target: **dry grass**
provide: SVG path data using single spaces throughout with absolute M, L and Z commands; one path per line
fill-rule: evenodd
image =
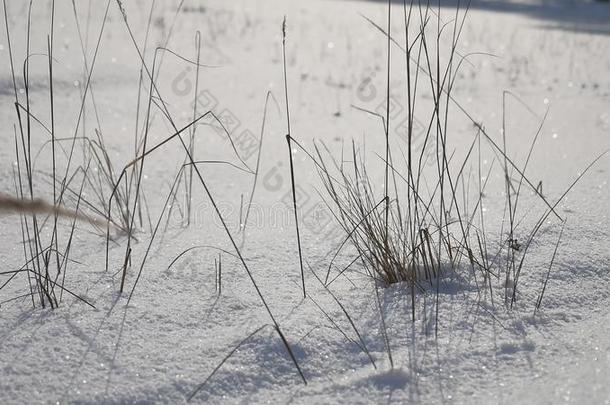
M 417 291 L 435 291 L 437 334 L 440 285 L 447 276 L 474 282 L 479 295 L 512 308 L 518 297 L 517 291 L 528 251 L 543 224 L 555 216 L 564 225 L 555 208 L 603 153 L 593 161 L 555 201 L 549 200 L 525 174 L 544 119 L 533 140 L 525 164 L 517 165 L 507 151 L 506 130 L 501 143 L 493 139 L 451 95 L 460 68 L 469 58 L 456 51 L 469 9 L 459 6 L 450 22 L 441 21 L 440 10 L 404 1 L 400 8 L 405 27 L 400 40 L 392 35 L 390 22 L 393 8 L 388 1 L 388 25 L 385 29 L 369 20 L 383 35 L 387 50 L 387 104 L 385 116 L 354 107 L 379 119 L 382 125 L 379 135 L 384 137 L 384 150 L 372 161 L 354 142 L 339 160 L 323 143 L 314 143 L 315 152 L 309 153 L 291 132 L 286 60 L 286 22 L 282 26 L 284 59 L 283 70 L 291 185 L 303 298 L 311 300 L 331 324 L 366 355 L 373 366 L 377 367 L 361 333 L 330 285 L 354 266 L 361 265 L 373 281 L 389 364 L 394 364 L 380 296 L 381 287 L 404 282 L 409 286 L 413 321 L 417 316 L 415 304 Z M 88 301 L 64 287 L 72 244 L 79 220 L 106 234 L 105 271 L 116 270 L 121 274 L 120 292 L 129 291 L 127 302 L 134 296 L 155 239 L 166 229 L 173 207 L 181 208 L 185 227 L 191 223 L 193 193 L 197 184 L 203 198 L 210 201 L 232 251 L 222 251 L 238 261 L 269 319 L 237 345 L 187 399 L 193 398 L 232 354 L 249 338 L 270 325 L 279 336 L 300 380 L 308 383 L 289 343 L 245 259 L 236 236 L 245 229 L 257 182 L 268 103 L 275 98 L 269 92 L 265 100 L 258 158 L 254 170 L 241 158 L 227 129 L 212 111 L 198 111 L 194 101 L 191 121 L 179 127 L 159 89 L 159 72 L 166 53 L 195 68 L 195 94 L 198 88 L 202 38 L 196 33 L 194 61 L 167 49 L 172 28 L 163 46 L 155 48 L 151 65 L 147 60 L 147 36 L 143 47 L 136 40 L 121 1 L 115 1 L 140 62 L 133 153 L 128 164 L 117 172 L 108 154 L 100 124 L 91 81 L 112 0 L 108 0 L 91 61 L 85 57 L 80 104 L 73 135 L 64 139 L 56 136 L 53 89 L 54 1 L 48 37 L 48 61 L 50 126 L 43 124 L 30 110 L 29 57 L 24 62 L 25 95 L 18 95 L 6 5 L 3 1 L 16 107 L 15 142 L 15 197 L 0 194 L 0 214 L 16 214 L 20 216 L 24 261 L 21 268 L 0 273 L 9 277 L 0 290 L 24 274 L 29 293 L 12 299 L 31 298 L 33 307 L 58 307 L 65 292 L 92 306 Z M 305 151 L 317 169 L 326 193 L 324 197 L 345 237 L 332 256 L 324 277 L 319 277 L 307 263 L 309 270 L 341 309 L 357 338 L 350 338 L 305 287 L 304 260 L 295 187 L 297 177 L 291 151 L 296 146 Z M 207 164 L 229 164 L 252 178 L 252 185 L 244 217 L 240 208 L 240 232 L 231 231 L 200 168 Z M 148 210 L 142 180 L 145 170 L 168 143 L 179 143 L 184 153 L 178 160 L 180 166 L 155 222 Z M 507 230 L 499 230 L 503 241 L 497 246 L 490 242 L 482 201 L 487 182 L 494 164 L 483 174 L 481 164 L 483 151 L 494 153 L 506 184 Z M 398 46 L 404 59 L 405 95 L 407 102 L 407 150 L 399 154 L 390 129 L 390 83 L 393 46 Z M 234 150 L 238 163 L 198 160 L 195 146 L 196 124 L 205 119 L 216 122 Z M 519 195 L 529 187 L 545 210 L 531 230 L 522 230 L 518 222 Z M 459 161 L 452 145 L 456 143 L 450 119 L 455 110 L 471 120 L 475 131 L 463 157 Z M 161 141 L 153 145 L 149 137 L 153 112 L 160 113 L 171 132 Z M 133 244 L 138 233 L 144 234 L 148 224 L 147 245 L 139 264 L 134 266 Z M 535 304 L 536 311 L 541 306 L 555 257 L 560 246 L 560 235 Z M 216 293 L 221 297 L 226 266 L 219 254 L 216 264 Z M 356 252 L 348 266 L 334 272 L 335 261 L 349 246 Z M 415 116 L 427 124 L 422 147 L 415 149 Z M 98 123 L 94 131 L 86 131 L 84 117 L 92 104 Z M 40 154 L 53 164 L 47 172 L 38 171 L 34 163 Z M 383 172 L 383 190 L 375 189 L 373 178 Z M 475 168 L 479 180 L 471 183 L 466 167 Z M 60 220 L 69 220 L 68 232 L 57 231 Z M 28 18 L 26 54 L 30 55 L 29 42 L 32 21 Z M 78 29 L 83 55 L 90 54 Z M 36 125 L 41 127 L 46 140 L 37 139 Z M 174 261 L 202 245 L 185 249 Z M 151 25 L 154 1 L 148 19 L 147 34 Z M 118 259 L 111 250 L 111 244 L 118 246 Z M 422 102 L 422 93 L 430 94 L 431 100 Z M 73 2 L 75 20 L 78 27 L 78 10 Z M 426 152 L 433 148 L 432 162 Z M 502 293 L 501 301 L 493 297 Z

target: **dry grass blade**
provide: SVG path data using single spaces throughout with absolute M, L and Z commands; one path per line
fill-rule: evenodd
M 55 215 L 66 218 L 75 219 L 98 226 L 106 226 L 108 222 L 104 219 L 92 218 L 88 216 L 69 209 L 54 205 L 46 202 L 41 199 L 28 200 L 14 197 L 0 193 L 0 215 L 15 214 L 44 214 Z

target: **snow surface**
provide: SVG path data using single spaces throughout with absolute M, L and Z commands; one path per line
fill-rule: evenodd
M 409 288 L 400 285 L 380 290 L 395 367 L 389 368 L 372 281 L 354 271 L 332 284 L 332 289 L 353 318 L 376 363 L 376 370 L 365 355 L 338 331 L 311 300 L 302 300 L 292 211 L 283 203 L 290 187 L 283 110 L 270 107 L 262 152 L 261 183 L 255 197 L 256 210 L 243 241 L 243 252 L 262 293 L 290 343 L 309 383 L 304 386 L 271 325 L 246 341 L 192 400 L 203 403 L 574 403 L 610 403 L 610 339 L 608 332 L 610 296 L 610 157 L 600 160 L 559 206 L 568 220 L 541 310 L 534 317 L 533 305 L 560 231 L 556 222 L 546 225 L 528 257 L 520 300 L 513 310 L 479 299 L 476 289 L 467 281 L 445 280 L 439 293 L 439 328 L 436 337 L 432 304 L 411 323 Z M 131 303 L 118 293 L 124 244 L 111 247 L 111 270 L 104 271 L 104 238 L 81 224 L 72 249 L 65 286 L 94 303 L 94 309 L 67 295 L 57 310 L 33 308 L 30 299 L 15 300 L 0 306 L 0 403 L 182 403 L 240 341 L 270 321 L 241 265 L 229 254 L 223 254 L 223 285 L 220 297 L 215 291 L 214 248 L 201 248 L 185 254 L 168 270 L 171 261 L 186 248 L 203 245 L 232 250 L 202 190 L 196 187 L 194 223 L 185 230 L 173 216 L 166 234 L 156 240 Z M 338 149 L 342 141 L 365 143 L 371 155 L 384 144 L 379 122 L 349 105 L 375 109 L 384 102 L 386 39 L 361 16 L 384 25 L 387 11 L 383 1 L 186 1 L 168 47 L 182 55 L 196 56 L 195 31 L 201 30 L 203 64 L 200 87 L 217 112 L 228 111 L 258 139 L 266 91 L 271 90 L 282 106 L 281 22 L 287 15 L 287 60 L 293 136 L 309 146 L 315 137 Z M 546 108 L 550 110 L 527 173 L 554 201 L 583 169 L 610 144 L 610 8 L 606 3 L 546 1 L 502 2 L 474 1 L 458 51 L 495 54 L 473 56 L 456 85 L 454 96 L 494 135 L 500 137 L 503 89 L 517 94 L 537 115 L 512 100 L 507 109 L 509 152 L 522 162 Z M 103 134 L 116 168 L 132 160 L 139 64 L 116 4 L 112 3 L 92 81 Z M 81 50 L 70 3 L 57 3 L 54 84 L 58 132 L 73 137 L 83 79 Z M 13 193 L 14 132 L 15 114 L 5 29 L 0 35 L 1 192 Z M 173 143 L 148 162 L 143 187 L 153 220 L 160 214 L 172 180 L 184 158 L 179 146 Z M 186 124 L 192 114 L 193 72 L 176 58 L 165 55 L 159 88 L 179 123 Z M 249 192 L 252 179 L 226 166 L 211 166 L 203 171 L 236 232 L 240 195 Z M 303 255 L 318 273 L 325 272 L 339 234 L 336 226 L 319 217 L 303 224 Z M 19 216 L 4 216 L 0 218 L 0 260 L 3 272 L 23 266 Z M 34 55 L 31 69 L 32 109 L 44 123 L 49 121 L 47 58 Z M 15 62 L 19 72 L 24 57 L 27 2 L 7 1 Z M 196 148 L 201 159 L 231 159 L 231 145 L 210 129 L 200 128 Z M 339 307 L 310 274 L 306 280 L 310 295 L 352 339 L 357 338 Z M 485 202 L 489 228 L 498 234 L 504 206 L 502 175 L 497 173 L 490 183 Z M 50 2 L 34 2 L 31 53 L 44 53 L 49 30 Z M 302 213 L 316 205 L 317 173 L 299 149 L 294 154 L 304 195 Z M 157 2 L 148 46 L 162 44 L 173 22 L 176 2 Z M 88 61 L 92 56 L 106 2 L 92 2 L 88 26 L 86 2 L 78 2 L 80 25 L 88 30 Z M 143 44 L 150 2 L 124 2 L 137 40 Z M 473 135 L 472 123 L 456 112 L 452 124 L 456 145 L 469 145 Z M 130 289 L 151 233 L 147 226 L 139 232 L 127 284 Z M 0 291 L 1 302 L 28 292 L 27 278 L 19 278 Z M 150 140 L 155 144 L 172 132 L 158 114 Z M 534 221 L 540 200 L 526 192 L 522 204 Z M 392 69 L 392 89 L 404 89 L 404 76 L 399 65 Z M 97 125 L 89 104 L 83 130 L 91 136 Z M 400 2 L 394 4 L 393 34 L 401 35 Z M 48 149 L 36 163 L 39 170 L 49 172 Z M 369 77 L 375 93 L 363 95 L 360 87 Z M 446 2 L 442 17 L 451 20 L 453 2 Z M 39 146 L 46 140 L 45 133 L 37 129 Z

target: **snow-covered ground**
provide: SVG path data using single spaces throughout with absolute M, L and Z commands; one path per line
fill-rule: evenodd
M 33 309 L 30 297 L 6 301 L 29 292 L 26 276 L 17 277 L 0 290 L 0 403 L 182 403 L 241 341 L 263 326 L 234 353 L 192 400 L 203 403 L 373 403 L 610 403 L 610 338 L 607 332 L 610 319 L 610 155 L 599 160 L 557 208 L 567 221 L 540 311 L 532 310 L 561 228 L 557 221 L 546 224 L 529 252 L 519 300 L 512 309 L 482 297 L 472 283 L 447 278 L 439 288 L 438 335 L 431 303 L 411 323 L 410 290 L 401 284 L 379 290 L 394 366 L 390 369 L 373 282 L 356 268 L 330 286 L 351 316 L 377 367 L 350 339 L 358 340 L 342 310 L 309 271 L 306 277 L 309 299 L 303 299 L 291 201 L 282 71 L 282 19 L 287 18 L 287 63 L 292 135 L 312 150 L 314 138 L 338 152 L 343 143 L 365 145 L 372 163 L 383 148 L 384 134 L 378 119 L 353 107 L 385 111 L 387 38 L 365 18 L 385 27 L 388 7 L 384 1 L 325 0 L 299 1 L 186 1 L 176 16 L 177 2 L 156 1 L 145 58 L 152 66 L 152 48 L 165 44 L 177 54 L 196 60 L 195 32 L 200 31 L 202 68 L 197 86 L 199 111 L 214 110 L 239 140 L 234 147 L 249 166 L 255 166 L 266 92 L 271 90 L 278 104 L 270 103 L 262 146 L 259 181 L 245 235 L 239 232 L 240 197 L 249 198 L 253 177 L 225 164 L 210 164 L 202 171 L 270 309 L 281 326 L 309 383 L 303 384 L 271 322 L 200 186 L 193 187 L 193 223 L 182 228 L 179 211 L 174 209 L 166 230 L 156 238 L 131 301 L 126 303 L 151 235 L 148 218 L 137 234 L 125 295 L 118 294 L 126 238 L 119 236 L 110 250 L 110 269 L 105 271 L 105 237 L 87 224 L 79 224 L 71 250 L 65 287 L 94 304 L 94 309 L 65 293 L 58 309 Z M 524 1 L 516 2 L 477 1 L 472 4 L 458 49 L 461 54 L 475 53 L 463 67 L 452 94 L 498 143 L 502 126 L 502 91 L 508 90 L 523 102 L 509 96 L 505 111 L 508 153 L 522 164 L 547 108 L 548 113 L 526 174 L 554 202 L 593 159 L 610 147 L 610 5 L 603 2 Z M 89 100 L 77 133 L 91 137 L 100 130 L 116 170 L 133 160 L 140 62 L 116 2 L 111 1 L 91 81 L 97 111 Z M 54 69 L 55 130 L 58 138 L 73 138 L 84 84 L 83 55 L 71 2 L 56 1 Z M 324 273 L 343 233 L 327 212 L 319 210 L 319 176 L 306 154 L 295 149 L 304 259 L 319 274 Z M 44 125 L 50 126 L 47 49 L 51 1 L 33 3 L 30 54 L 30 110 Z M 14 195 L 16 117 L 7 38 L 3 23 L 0 39 L 0 192 Z M 192 119 L 196 68 L 167 53 L 158 77 L 159 91 L 180 129 Z M 142 188 L 153 227 L 185 155 L 174 141 L 146 160 Z M 18 269 L 24 264 L 19 215 L 0 215 L 0 272 Z M 77 17 L 90 67 L 101 28 L 106 1 L 77 2 Z M 27 2 L 6 0 L 16 76 L 21 76 L 26 50 Z M 197 127 L 196 159 L 238 162 L 228 140 L 209 126 Z M 497 169 L 489 183 L 484 201 L 489 237 L 498 239 L 504 211 L 504 178 Z M 404 118 L 404 54 L 394 45 L 390 92 L 398 108 L 389 125 L 397 137 Z M 123 2 L 137 43 L 144 44 L 151 1 Z M 468 148 L 477 130 L 456 108 L 451 116 L 451 144 L 458 152 Z M 529 188 L 522 196 L 523 233 L 544 207 Z M 154 145 L 174 132 L 157 108 L 149 142 Z M 403 39 L 402 1 L 393 4 L 392 35 Z M 42 180 L 51 167 L 48 143 L 35 164 Z M 222 293 L 216 293 L 214 260 L 222 256 Z M 441 17 L 448 22 L 455 17 L 455 2 L 442 2 Z M 36 153 L 50 137 L 34 122 Z M 53 194 L 40 183 L 41 197 L 49 201 Z M 482 162 L 486 173 L 493 159 L 491 153 Z M 61 234 L 68 232 L 69 221 L 62 220 Z M 182 251 L 196 247 L 171 263 Z M 352 258 L 339 257 L 345 266 Z

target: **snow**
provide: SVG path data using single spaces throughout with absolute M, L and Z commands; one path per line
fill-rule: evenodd
M 303 300 L 291 201 L 288 153 L 292 153 L 297 169 L 304 259 L 322 277 L 342 234 L 327 212 L 318 210 L 320 183 L 312 163 L 300 149 L 286 149 L 281 33 L 282 17 L 287 16 L 287 61 L 292 135 L 311 149 L 313 139 L 322 140 L 338 152 L 342 142 L 365 144 L 370 157 L 384 145 L 380 122 L 350 105 L 374 110 L 384 103 L 386 38 L 361 16 L 384 26 L 387 12 L 385 1 L 186 1 L 168 45 L 176 53 L 196 59 L 195 32 L 200 29 L 202 42 L 199 94 L 200 109 L 231 117 L 231 130 L 240 135 L 237 147 L 250 167 L 255 165 L 266 91 L 271 90 L 278 103 L 270 103 L 261 155 L 260 179 L 245 237 L 236 238 L 257 285 L 288 340 L 309 384 L 302 382 L 253 287 L 200 185 L 194 187 L 193 222 L 185 229 L 175 209 L 166 232 L 155 241 L 132 299 L 127 301 L 150 237 L 149 225 L 138 231 L 125 294 L 118 294 L 126 239 L 119 236 L 110 249 L 110 269 L 105 271 L 105 236 L 80 223 L 70 255 L 65 287 L 91 301 L 95 309 L 66 294 L 57 310 L 33 308 L 29 297 L 0 305 L 0 403 L 183 403 L 237 345 L 258 328 L 263 328 L 244 342 L 193 398 L 194 403 L 591 403 L 610 403 L 610 339 L 607 333 L 610 299 L 610 157 L 604 157 L 587 173 L 557 209 L 568 220 L 540 311 L 534 315 L 533 307 L 562 226 L 550 220 L 532 246 L 517 304 L 513 309 L 480 297 L 472 279 L 444 279 L 439 288 L 438 332 L 434 312 L 435 287 L 417 298 L 417 322 L 412 322 L 409 286 L 396 285 L 378 290 L 395 368 L 390 368 L 373 282 L 355 270 L 335 281 L 330 287 L 352 318 L 377 367 L 354 342 L 359 340 L 340 307 L 306 268 L 309 299 Z M 529 0 L 517 2 L 475 1 L 467 19 L 459 51 L 494 54 L 472 56 L 457 81 L 453 96 L 499 140 L 502 126 L 502 91 L 509 90 L 524 102 L 509 97 L 506 112 L 509 153 L 522 163 L 547 108 L 548 114 L 527 173 L 555 201 L 592 160 L 610 147 L 610 7 L 604 3 Z M 115 169 L 132 161 L 140 62 L 116 4 L 112 2 L 92 80 L 102 131 Z M 62 137 L 73 137 L 86 76 L 71 4 L 57 1 L 54 78 L 56 127 Z M 0 192 L 13 194 L 15 108 L 5 29 L 0 36 Z M 171 143 L 147 159 L 143 187 L 154 225 L 185 155 L 177 143 Z M 240 198 L 250 192 L 252 177 L 225 165 L 210 165 L 201 170 L 234 235 L 238 235 Z M 159 88 L 180 128 L 191 120 L 195 70 L 165 54 Z M 2 272 L 20 268 L 24 264 L 19 216 L 0 216 Z M 30 92 L 34 114 L 49 123 L 47 58 L 32 55 Z M 210 126 L 199 126 L 196 147 L 198 158 L 238 163 L 229 143 Z M 484 202 L 490 239 L 498 239 L 504 207 L 502 172 L 492 171 Z M 7 1 L 12 46 L 18 76 L 25 53 L 26 3 Z M 146 59 L 152 61 L 152 47 L 163 44 L 175 16 L 176 2 L 156 2 Z M 78 2 L 80 30 L 88 30 L 87 57 L 90 64 L 106 2 Z M 50 21 L 50 2 L 34 2 L 31 53 L 45 53 Z M 143 45 L 150 1 L 123 2 L 137 42 Z M 450 118 L 456 146 L 461 152 L 472 143 L 473 125 L 456 110 Z M 520 200 L 525 230 L 544 208 L 529 188 Z M 29 292 L 24 275 L 0 290 L 0 302 Z M 405 88 L 400 49 L 393 47 L 392 89 Z M 156 144 L 174 131 L 158 112 L 149 143 Z M 94 136 L 96 117 L 89 103 L 79 131 Z M 401 1 L 394 4 L 393 34 L 402 39 Z M 39 172 L 50 172 L 49 145 L 35 163 Z M 222 251 L 222 293 L 217 293 L 214 263 Z M 36 145 L 41 148 L 49 134 L 36 127 Z M 453 19 L 452 1 L 442 9 L 442 18 Z M 319 308 L 323 309 L 351 340 L 338 331 Z M 398 128 L 403 115 L 398 114 L 389 126 Z M 339 265 L 347 265 L 353 257 L 339 257 Z M 487 174 L 493 154 L 482 163 Z M 60 232 L 67 233 L 69 224 L 64 219 Z M 168 267 L 183 250 L 193 248 Z M 404 102 L 396 89 L 398 107 Z

